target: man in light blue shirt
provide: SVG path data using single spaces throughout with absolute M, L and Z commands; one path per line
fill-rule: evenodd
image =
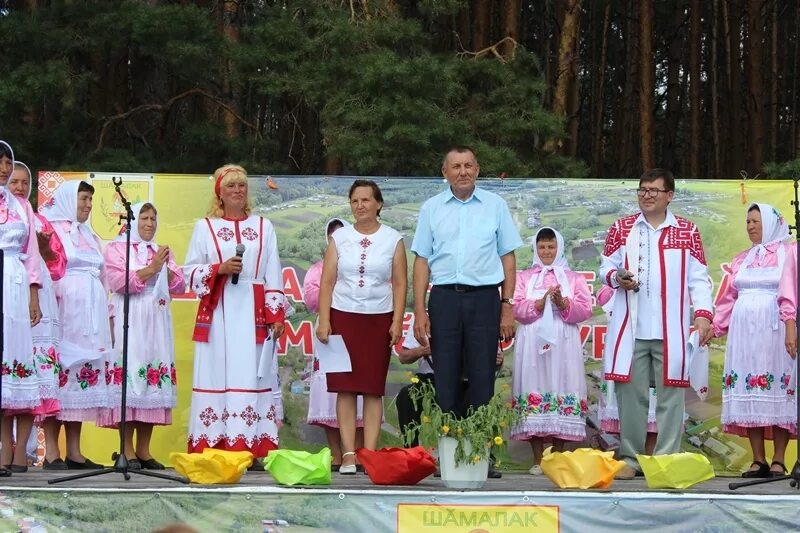
M 461 404 L 462 376 L 469 380 L 468 405 L 475 407 L 488 403 L 494 391 L 496 353 L 499 339 L 511 339 L 514 335 L 515 324 L 512 308 L 516 272 L 515 249 L 523 245 L 506 203 L 500 196 L 476 187 L 479 167 L 474 149 L 466 146 L 454 146 L 444 156 L 442 172 L 449 184 L 449 188 L 425 202 L 421 209 L 411 250 L 416 254 L 413 270 L 413 283 L 415 316 L 414 335 L 422 346 L 430 346 L 436 356 L 433 360 L 437 401 L 443 410 L 458 413 Z M 426 313 L 425 297 L 429 283 L 433 284 Z

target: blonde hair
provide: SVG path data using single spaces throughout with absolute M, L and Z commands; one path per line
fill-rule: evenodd
M 218 218 L 224 217 L 224 208 L 222 200 L 216 193 L 216 185 L 221 175 L 222 177 L 219 186 L 220 189 L 229 183 L 248 183 L 246 170 L 242 166 L 231 164 L 227 164 L 217 169 L 214 173 L 215 193 L 211 201 L 208 212 L 208 216 Z M 248 193 L 244 207 L 244 211 L 247 216 L 251 215 L 252 207 L 251 200 Z

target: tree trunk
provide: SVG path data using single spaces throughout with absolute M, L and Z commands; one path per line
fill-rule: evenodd
M 459 12 L 457 25 L 458 29 L 458 40 L 460 43 L 461 48 L 472 51 L 470 17 L 470 11 L 469 7 L 465 5 Z
M 690 77 L 690 137 L 689 160 L 689 176 L 693 178 L 700 177 L 701 116 L 701 34 L 702 28 L 701 24 L 702 8 L 701 0 L 692 0 L 690 18 L 690 63 L 689 67 Z
M 770 142 L 769 149 L 770 149 L 769 156 L 770 161 L 777 161 L 777 156 L 778 134 L 779 129 L 778 110 L 780 102 L 779 90 L 778 45 L 778 0 L 773 0 L 772 5 L 771 24 L 770 63 L 771 69 L 770 78 L 769 121 Z
M 748 25 L 748 33 L 746 61 L 747 82 L 748 90 L 746 105 L 749 127 L 749 151 L 748 172 L 755 176 L 760 172 L 763 164 L 764 146 L 764 125 L 763 104 L 764 100 L 762 63 L 763 57 L 763 16 L 761 12 L 763 0 L 749 0 L 747 5 Z
M 576 52 L 576 45 L 580 22 L 581 0 L 568 0 L 568 5 L 564 14 L 558 56 L 558 64 L 554 97 L 551 111 L 557 116 L 564 116 L 567 110 L 568 99 L 576 70 L 575 65 L 577 61 Z M 558 143 L 556 139 L 548 139 L 543 148 L 547 152 L 553 152 L 557 150 Z
M 502 38 L 509 37 L 515 41 L 520 43 L 520 18 L 521 6 L 520 0 L 505 0 L 502 25 Z M 514 43 L 507 42 L 502 45 L 501 52 L 504 58 L 511 59 L 515 50 Z
M 601 42 L 600 64 L 597 73 L 597 87 L 595 99 L 593 127 L 592 160 L 591 166 L 592 170 L 591 174 L 595 177 L 601 176 L 603 172 L 603 161 L 604 151 L 603 149 L 604 137 L 603 133 L 604 95 L 606 68 L 608 47 L 608 33 L 610 20 L 611 4 L 609 0 L 605 5 L 602 31 Z
M 741 86 L 741 58 L 740 54 L 741 36 L 741 18 L 732 10 L 735 6 L 731 0 L 726 0 L 723 4 L 723 17 L 726 22 L 728 74 L 728 93 L 726 109 L 728 110 L 728 129 L 730 137 L 728 145 L 728 154 L 727 158 L 729 165 L 726 177 L 736 177 L 743 168 L 744 152 L 741 112 L 742 103 Z
M 639 0 L 640 30 L 639 56 L 640 60 L 640 89 L 639 110 L 641 129 L 640 168 L 644 171 L 655 167 L 654 134 L 654 89 L 655 71 L 653 55 L 653 0 Z
M 227 42 L 234 46 L 240 42 L 239 2 L 235 0 L 223 0 L 222 25 L 223 35 Z M 238 108 L 238 96 L 234 81 L 234 66 L 232 60 L 227 59 L 223 59 L 222 74 L 222 90 L 225 98 L 234 109 Z M 239 124 L 234 114 L 227 109 L 223 109 L 223 121 L 228 138 L 233 139 L 239 137 Z
M 491 4 L 490 0 L 472 0 L 472 7 L 473 30 L 472 41 L 472 47 L 473 51 L 483 50 L 489 46 L 489 34 L 491 18 Z
M 681 95 L 682 91 L 681 76 L 682 67 L 681 62 L 684 37 L 683 25 L 685 10 L 684 0 L 677 0 L 675 4 L 668 52 L 667 75 L 667 91 L 666 116 L 661 160 L 660 165 L 677 173 L 679 172 L 677 165 L 677 155 L 678 137 L 681 114 Z
M 625 79 L 622 99 L 618 100 L 616 121 L 621 125 L 616 128 L 619 141 L 617 153 L 619 158 L 618 173 L 623 177 L 633 177 L 639 169 L 639 155 L 640 127 L 638 103 L 639 99 L 639 63 L 638 42 L 639 38 L 638 23 L 638 12 L 635 8 L 637 0 L 630 0 L 629 11 L 625 16 L 624 45 L 626 54 L 624 71 Z
M 800 39 L 794 38 L 792 69 L 792 100 L 791 104 L 792 122 L 792 133 L 791 137 L 792 141 L 791 152 L 793 158 L 800 156 L 800 128 L 798 128 L 798 121 L 800 121 L 800 111 L 798 111 L 798 100 L 797 96 L 798 79 L 798 62 L 800 59 Z M 800 0 L 798 0 L 795 9 L 795 28 L 800 28 Z
M 711 25 L 712 31 L 711 48 L 710 81 L 712 124 L 712 135 L 714 151 L 714 168 L 712 176 L 716 178 L 722 177 L 723 172 L 720 153 L 721 145 L 719 122 L 718 87 L 718 81 L 719 77 L 718 68 L 718 28 L 719 0 L 713 0 L 712 5 L 712 10 Z

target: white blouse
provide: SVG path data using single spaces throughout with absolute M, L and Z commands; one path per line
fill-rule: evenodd
M 402 238 L 401 234 L 383 223 L 376 233 L 369 235 L 360 234 L 353 226 L 345 226 L 333 233 L 332 237 L 335 243 L 338 257 L 337 276 L 333 292 L 332 307 L 341 311 L 368 314 L 384 313 L 393 311 L 393 296 L 391 283 L 393 258 L 397 244 Z

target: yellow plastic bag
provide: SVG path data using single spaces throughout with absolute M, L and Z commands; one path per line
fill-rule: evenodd
M 541 467 L 544 474 L 555 484 L 561 488 L 608 488 L 613 482 L 615 475 L 626 463 L 613 459 L 613 452 L 604 452 L 595 449 L 583 448 L 565 452 L 553 452 L 549 448 L 544 451 Z
M 701 454 L 684 452 L 673 454 L 652 456 L 642 455 L 636 455 L 646 479 L 649 488 L 668 488 L 685 489 L 697 483 L 714 478 L 715 474 L 712 466 L 707 458 Z
M 329 485 L 331 481 L 331 465 L 332 459 L 330 449 L 326 447 L 315 454 L 309 452 L 284 449 L 270 451 L 264 462 L 264 467 L 280 485 Z
M 229 451 L 207 448 L 201 453 L 180 453 L 174 452 L 169 456 L 176 471 L 194 483 L 203 484 L 230 484 L 237 483 L 248 467 L 252 466 L 253 454 L 247 451 Z

